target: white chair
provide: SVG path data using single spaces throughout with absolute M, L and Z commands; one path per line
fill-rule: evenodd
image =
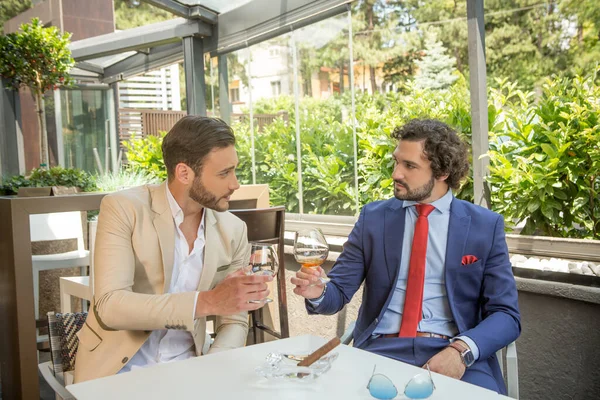
M 68 212 L 45 214 L 34 214 L 30 216 L 30 237 L 32 242 L 73 239 L 77 239 L 77 250 L 57 254 L 37 255 L 32 256 L 34 297 L 35 317 L 37 321 L 39 318 L 39 271 L 66 268 L 80 268 L 83 276 L 87 275 L 87 267 L 90 262 L 89 251 L 84 249 L 82 222 L 82 214 L 78 211 L 73 212 Z M 46 340 L 46 336 L 42 337 L 38 336 L 38 342 Z M 83 305 L 84 311 L 88 310 L 85 301 Z
M 512 341 L 506 348 L 506 356 L 507 372 L 505 378 L 508 392 L 508 396 L 515 399 L 519 399 L 518 378 L 518 367 L 517 358 L 516 343 Z M 353 339 L 353 332 L 355 327 L 356 321 L 352 321 L 349 325 L 340 339 L 342 344 L 349 345 Z M 495 352 L 503 375 L 504 377 L 504 372 L 503 365 L 504 361 L 503 352 L 503 348 Z
M 71 307 L 71 298 L 73 297 L 91 302 L 93 296 L 94 258 L 95 240 L 97 229 L 97 221 L 88 221 L 89 265 L 89 276 L 67 277 L 62 277 L 59 279 L 60 289 L 60 307 L 61 313 L 72 313 L 73 311 Z M 83 309 L 85 312 L 85 307 Z
M 504 377 L 504 373 L 503 365 L 506 361 L 506 374 L 505 378 L 508 392 L 508 396 L 515 399 L 519 399 L 518 372 L 518 360 L 517 355 L 516 342 L 512 342 L 505 348 L 506 352 L 505 357 L 503 357 L 503 349 L 497 350 L 496 355 L 503 375 Z

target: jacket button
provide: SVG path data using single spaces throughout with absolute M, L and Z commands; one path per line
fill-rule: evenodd
M 125 357 L 122 359 L 122 363 L 124 364 L 127 363 L 129 359 L 127 358 L 129 357 Z
M 166 330 L 167 329 L 171 329 L 171 325 L 165 325 Z
M 186 325 L 182 325 L 181 328 L 181 329 L 186 330 L 187 330 L 187 326 Z

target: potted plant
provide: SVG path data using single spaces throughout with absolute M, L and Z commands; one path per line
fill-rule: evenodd
M 60 33 L 56 27 L 44 28 L 39 19 L 34 18 L 31 23 L 21 25 L 20 31 L 0 36 L 0 76 L 5 82 L 7 87 L 17 90 L 23 87 L 29 88 L 35 100 L 38 115 L 40 146 L 40 168 L 48 168 L 48 155 L 47 132 L 45 119 L 44 93 L 49 90 L 53 90 L 62 85 L 67 85 L 72 82 L 68 73 L 74 62 L 68 47 L 70 40 L 71 33 Z

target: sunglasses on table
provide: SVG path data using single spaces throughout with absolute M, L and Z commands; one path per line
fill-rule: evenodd
M 406 398 L 415 400 L 420 399 L 427 399 L 433 394 L 435 387 L 428 364 L 426 364 L 427 372 L 424 372 L 413 377 L 406 385 L 403 394 Z M 376 367 L 375 365 L 371 378 L 368 383 L 367 387 L 372 397 L 381 400 L 390 400 L 395 398 L 398 394 L 398 390 L 391 380 L 385 375 L 375 373 Z

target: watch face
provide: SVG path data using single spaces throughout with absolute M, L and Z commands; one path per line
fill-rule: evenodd
M 469 367 L 475 362 L 474 357 L 471 351 L 469 350 L 467 350 L 461 354 L 463 354 L 463 359 L 465 363 L 466 366 Z

